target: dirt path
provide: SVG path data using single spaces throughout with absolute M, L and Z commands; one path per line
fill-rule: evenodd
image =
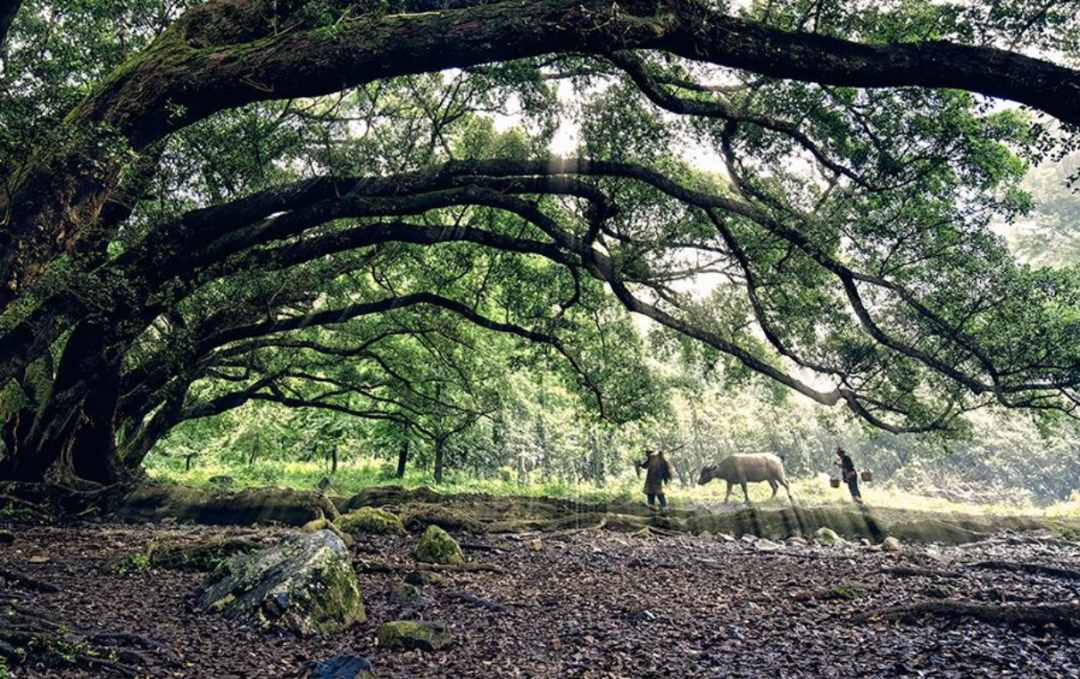
M 273 530 L 71 524 L 20 528 L 15 543 L 0 547 L 0 564 L 60 588 L 48 594 L 7 582 L 0 590 L 51 615 L 76 632 L 133 633 L 163 645 L 140 650 L 142 676 L 207 678 L 295 676 L 306 661 L 347 653 L 367 656 L 381 679 L 415 677 L 833 677 L 897 675 L 951 677 L 1080 677 L 1080 639 L 1061 630 L 930 619 L 913 624 L 854 620 L 858 613 L 919 601 L 959 600 L 987 604 L 1080 603 L 1080 583 L 1054 571 L 1038 573 L 971 567 L 980 562 L 1034 563 L 1064 569 L 1080 569 L 1080 547 L 1061 542 L 1011 544 L 1005 537 L 962 547 L 906 547 L 899 553 L 872 551 L 862 546 L 826 547 L 685 536 L 654 538 L 588 531 L 543 538 L 541 550 L 521 536 L 461 536 L 471 557 L 498 566 L 502 572 L 452 572 L 428 591 L 434 603 L 417 611 L 390 602 L 389 593 L 405 570 L 360 573 L 369 620 L 332 639 L 297 639 L 253 630 L 194 609 L 193 593 L 204 575 L 157 569 L 119 575 L 111 564 L 154 543 L 242 534 L 273 540 Z M 381 621 L 419 616 L 448 623 L 456 641 L 442 652 L 391 652 L 374 646 L 374 630 Z M 409 538 L 371 538 L 353 547 L 357 557 L 408 567 Z M 64 666 L 14 669 L 13 677 L 107 677 L 106 669 Z

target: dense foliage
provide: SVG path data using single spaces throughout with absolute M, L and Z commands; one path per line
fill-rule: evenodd
M 306 449 L 357 438 L 399 460 L 430 460 L 439 479 L 446 464 L 599 478 L 620 459 L 618 436 L 684 439 L 701 427 L 730 427 L 715 410 L 727 387 L 691 385 L 712 369 L 749 395 L 762 379 L 823 405 L 842 405 L 863 422 L 888 432 L 964 432 L 963 414 L 992 406 L 1072 415 L 1080 376 L 1076 271 L 1020 265 L 993 229 L 1028 216 L 1034 205 L 1022 182 L 1030 164 L 1069 152 L 1080 115 L 1080 75 L 1068 67 L 1077 51 L 1076 3 L 801 2 L 727 3 L 398 3 L 133 0 L 52 4 L 26 0 L 3 37 L 0 114 L 0 175 L 3 179 L 0 336 L 5 478 L 109 484 L 129 476 L 174 427 L 204 420 L 221 427 L 241 407 L 246 425 L 229 434 L 239 454 Z M 638 330 L 642 316 L 652 324 L 648 345 Z M 986 96 L 1012 99 L 1033 109 L 998 104 Z

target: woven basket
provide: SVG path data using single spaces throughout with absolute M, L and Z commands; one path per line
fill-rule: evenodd
M 865 470 L 861 472 L 861 480 L 865 482 L 869 482 L 873 480 L 874 472 L 869 470 Z
M 835 477 L 831 477 L 830 480 L 830 486 L 833 488 L 839 488 L 841 485 L 841 481 L 839 478 Z

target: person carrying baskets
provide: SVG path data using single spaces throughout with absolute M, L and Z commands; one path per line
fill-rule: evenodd
M 847 484 L 853 499 L 856 503 L 862 503 L 862 499 L 858 484 L 858 475 L 853 461 L 846 451 L 842 448 L 838 447 L 835 452 L 839 458 L 837 465 L 841 471 L 841 477 Z

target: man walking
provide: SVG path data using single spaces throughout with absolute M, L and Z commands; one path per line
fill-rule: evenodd
M 647 449 L 647 458 L 639 464 L 639 467 L 646 470 L 646 478 L 643 492 L 646 494 L 649 507 L 654 507 L 654 502 L 658 499 L 661 510 L 666 509 L 667 504 L 663 486 L 672 479 L 672 471 L 662 452 Z
M 838 446 L 836 453 L 840 459 L 837 464 L 841 469 L 842 478 L 846 481 L 853 499 L 856 503 L 862 503 L 861 494 L 858 485 L 858 475 L 853 461 L 846 451 Z

